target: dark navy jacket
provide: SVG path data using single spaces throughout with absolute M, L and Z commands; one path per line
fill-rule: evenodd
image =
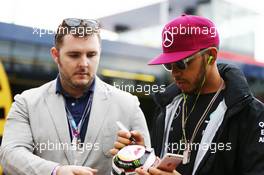
M 264 105 L 252 96 L 246 80 L 242 72 L 238 68 L 224 64 L 219 64 L 218 67 L 221 77 L 224 79 L 226 86 L 224 97 L 227 108 L 222 122 L 213 139 L 214 143 L 231 143 L 233 149 L 226 151 L 220 151 L 218 150 L 214 153 L 207 151 L 194 175 L 264 175 L 264 126 L 260 126 L 264 120 Z M 165 92 L 153 94 L 154 100 L 157 105 L 157 109 L 156 114 L 153 119 L 151 135 L 152 145 L 155 149 L 156 155 L 160 155 L 162 149 L 162 145 L 165 122 L 166 110 L 166 106 L 171 103 L 175 96 L 181 93 L 175 84 L 172 84 L 167 87 Z

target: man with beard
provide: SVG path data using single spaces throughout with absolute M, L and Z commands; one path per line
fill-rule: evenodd
M 139 107 L 138 99 L 130 94 L 117 89 L 101 81 L 96 75 L 97 68 L 99 63 L 101 48 L 101 44 L 99 32 L 99 24 L 96 20 L 69 18 L 64 20 L 59 27 L 55 36 L 55 47 L 51 47 L 51 54 L 58 67 L 59 73 L 56 79 L 47 83 L 40 87 L 28 90 L 19 95 L 15 95 L 15 100 L 8 115 L 5 127 L 1 149 L 1 164 L 6 174 L 17 175 L 75 175 L 110 174 L 111 170 L 111 162 L 112 158 L 109 151 L 113 146 L 118 129 L 116 125 L 116 121 L 120 121 L 128 128 L 132 130 L 140 130 L 143 134 L 148 146 L 150 144 L 149 136 L 145 119 L 143 114 Z
M 156 155 L 162 157 L 168 153 L 180 154 L 184 156 L 182 162 L 173 172 L 167 172 L 154 167 L 150 168 L 147 172 L 142 169 L 137 169 L 137 173 L 141 175 L 157 174 L 172 175 L 182 174 L 187 175 L 251 175 L 264 174 L 264 144 L 261 139 L 263 134 L 264 109 L 263 104 L 253 97 L 249 89 L 246 79 L 239 69 L 225 64 L 216 64 L 217 55 L 219 44 L 219 37 L 214 24 L 209 20 L 200 16 L 182 15 L 165 25 L 162 34 L 162 43 L 163 53 L 149 62 L 152 66 L 162 64 L 166 70 L 170 71 L 171 75 L 175 82 L 167 87 L 165 92 L 154 94 L 154 100 L 157 105 L 157 112 L 153 119 L 153 128 L 151 132 L 152 145 L 155 149 Z M 127 135 L 123 132 L 119 132 L 115 148 L 110 151 L 113 155 L 124 145 L 129 144 Z M 138 145 L 144 143 L 140 137 L 136 137 Z

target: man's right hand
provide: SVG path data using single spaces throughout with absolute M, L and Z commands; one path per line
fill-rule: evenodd
M 148 170 L 148 171 L 143 170 L 142 166 L 141 168 L 137 168 L 136 171 L 137 175 L 182 175 L 175 170 L 173 172 L 169 172 L 163 171 L 154 167 L 150 167 Z
M 138 131 L 134 131 L 128 132 L 121 130 L 119 130 L 117 134 L 118 136 L 116 142 L 114 144 L 114 148 L 110 150 L 110 152 L 113 156 L 116 155 L 119 150 L 128 145 L 132 144 L 131 138 L 132 136 L 135 140 L 135 144 L 134 142 L 133 144 L 142 145 L 144 146 L 144 139 L 142 135 Z
M 88 168 L 90 167 L 76 166 L 70 165 L 66 165 L 64 166 L 59 166 L 56 172 L 56 175 L 95 175 L 97 171 L 96 169 Z

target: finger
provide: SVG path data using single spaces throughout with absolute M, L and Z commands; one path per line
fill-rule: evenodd
M 148 172 L 143 170 L 143 168 L 138 168 L 134 171 L 138 174 L 141 175 L 150 175 Z
M 92 173 L 90 170 L 83 168 L 77 168 L 73 170 L 74 175 L 93 175 L 93 171 Z
M 123 144 L 127 145 L 131 144 L 131 141 L 129 139 L 122 137 L 118 137 L 117 140 L 117 142 L 119 142 Z
M 139 131 L 134 131 L 136 130 L 130 132 L 132 136 L 136 141 L 136 143 L 140 145 L 144 145 L 144 139 L 142 135 Z
M 98 171 L 99 170 L 95 169 L 89 167 L 85 167 L 86 169 L 90 171 L 95 173 L 98 172 Z
M 119 130 L 117 134 L 120 138 L 121 137 L 128 139 L 131 137 L 131 133 L 130 132 L 122 131 L 124 130 Z
M 182 175 L 180 173 L 175 170 L 173 171 L 173 175 Z
M 89 171 L 93 173 L 91 174 L 96 174 L 98 171 L 99 170 L 88 167 L 84 167 Z
M 119 149 L 116 149 L 114 148 L 109 151 L 112 156 L 114 156 L 118 153 Z
M 150 169 L 149 167 L 149 172 L 154 175 L 162 175 L 160 174 L 165 175 L 166 172 L 162 172 L 162 171 L 156 168 L 151 167 Z M 166 173 L 166 175 L 167 175 L 167 174 Z
M 181 174 L 175 174 L 175 172 L 177 173 L 177 171 L 170 172 L 163 171 L 159 169 L 152 167 L 150 169 L 149 167 L 149 172 L 154 175 L 179 175 Z
M 120 149 L 126 146 L 126 145 L 119 142 L 115 142 L 114 145 L 115 150 L 116 149 Z

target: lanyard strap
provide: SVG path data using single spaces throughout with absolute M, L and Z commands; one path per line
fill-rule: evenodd
M 80 137 L 80 132 L 85 120 L 90 113 L 92 104 L 93 94 L 92 92 L 89 97 L 88 101 L 83 112 L 80 122 L 79 122 L 77 126 L 76 123 L 73 117 L 73 116 L 67 106 L 66 102 L 65 100 L 65 105 L 67 116 L 69 122 L 71 133 L 73 137 L 74 138 L 75 138 L 79 139 Z
M 225 85 L 223 79 L 219 88 L 214 96 L 211 100 L 203 114 L 200 119 L 196 125 L 195 129 L 191 137 L 189 144 L 193 144 L 192 143 L 194 140 L 198 132 L 198 130 L 199 130 L 207 115 L 216 99 L 219 95 L 221 91 L 224 87 Z M 186 143 L 188 143 L 185 130 L 186 123 L 184 118 L 185 114 L 185 110 L 184 108 L 186 104 L 186 102 L 185 100 L 183 104 L 182 115 L 182 126 L 183 134 L 185 142 Z
M 185 164 L 189 163 L 191 155 L 191 151 L 193 151 L 189 148 L 191 147 L 194 140 L 201 126 L 210 110 L 213 104 L 223 88 L 225 87 L 224 81 L 222 79 L 221 85 L 218 90 L 214 96 L 211 100 L 203 114 L 198 122 L 196 126 L 189 142 L 187 140 L 185 130 L 185 122 L 184 118 L 185 112 L 184 108 L 186 101 L 183 103 L 182 118 L 182 129 L 185 142 L 186 146 L 184 151 L 183 154 L 184 158 L 183 159 L 183 164 Z

